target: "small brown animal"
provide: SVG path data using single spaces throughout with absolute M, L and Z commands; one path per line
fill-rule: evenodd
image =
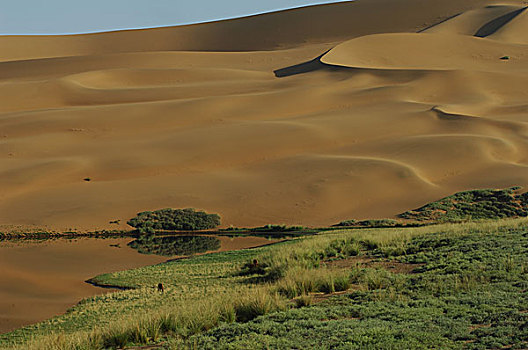
M 258 261 L 259 260 L 255 259 L 253 261 L 253 266 L 254 268 L 258 267 Z
M 158 292 L 159 292 L 163 294 L 164 292 L 164 287 L 162 283 L 159 283 L 157 287 Z

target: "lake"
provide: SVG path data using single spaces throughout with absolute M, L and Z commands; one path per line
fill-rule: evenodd
M 79 238 L 77 239 L 59 239 L 39 241 L 0 241 L 0 334 L 17 328 L 47 319 L 64 312 L 84 298 L 113 291 L 89 285 L 85 280 L 100 274 L 160 263 L 173 258 L 191 254 L 188 247 L 200 244 L 201 240 L 194 238 L 182 242 L 180 237 L 173 245 L 187 245 L 186 250 L 173 250 L 178 255 L 171 255 L 164 250 L 165 256 L 138 253 L 145 252 L 145 244 L 141 244 L 135 249 L 128 245 L 134 238 Z M 205 243 L 195 252 L 237 250 L 270 244 L 270 240 L 262 237 L 244 237 L 206 236 Z M 147 250 L 157 252 L 160 248 L 150 242 Z M 211 237 L 215 237 L 218 241 L 211 244 Z M 163 244 L 168 244 L 164 239 Z

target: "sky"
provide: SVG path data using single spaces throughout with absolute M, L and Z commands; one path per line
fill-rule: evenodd
M 341 0 L 324 0 L 320 1 L 308 0 L 81 0 L 0 0 L 0 34 L 71 34 L 136 28 L 140 28 L 186 24 L 238 17 L 282 9 L 298 7 L 316 4 L 336 2 Z

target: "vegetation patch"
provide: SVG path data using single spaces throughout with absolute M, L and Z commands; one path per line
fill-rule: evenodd
M 420 221 L 433 221 L 444 222 L 465 220 L 486 219 L 495 219 L 519 217 L 524 217 L 528 216 L 528 193 L 520 194 L 515 193 L 521 188 L 517 187 L 496 190 L 492 189 L 475 190 L 460 192 L 428 204 L 417 209 L 411 210 L 398 215 L 401 218 Z
M 153 233 L 159 230 L 181 230 L 188 231 L 212 229 L 220 225 L 220 216 L 216 214 L 208 214 L 203 211 L 197 211 L 191 208 L 181 209 L 173 209 L 168 208 L 154 211 L 147 211 L 139 213 L 133 218 L 128 221 L 127 224 L 135 228 L 141 233 Z
M 350 220 L 345 220 L 337 224 L 333 225 L 333 227 L 345 227 L 368 228 L 374 228 L 395 227 L 402 227 L 409 226 L 408 223 L 399 222 L 399 221 L 391 219 L 373 219 L 357 221 L 353 219 L 348 219 Z
M 258 249 L 208 254 L 138 269 L 97 276 L 98 283 L 135 289 L 88 298 L 62 316 L 0 336 L 0 346 L 14 343 L 16 349 L 90 349 L 117 348 L 157 343 L 162 349 L 388 349 L 476 349 L 501 348 L 522 349 L 528 347 L 528 222 L 527 218 L 438 225 L 410 228 L 336 230 L 322 235 L 306 237 Z M 387 263 L 413 266 L 412 273 L 393 273 Z M 154 287 L 159 283 L 164 283 L 165 293 L 159 293 Z M 321 295 L 326 295 L 321 302 L 313 302 Z
M 397 261 L 361 256 L 356 256 L 348 258 L 332 260 L 325 263 L 327 267 L 336 268 L 372 268 L 377 269 L 381 268 L 394 273 L 406 273 L 404 274 L 414 273 L 416 269 L 423 266 L 423 264 L 416 263 L 406 263 Z
M 496 348 L 523 349 L 528 346 L 528 293 L 528 235 L 525 221 L 522 227 L 500 224 L 460 225 L 429 227 L 430 234 L 416 234 L 424 229 L 405 229 L 410 236 L 397 231 L 391 243 L 378 230 L 370 239 L 378 244 L 362 244 L 360 253 L 374 259 L 391 255 L 391 259 L 415 266 L 412 274 L 395 274 L 377 266 L 344 266 L 339 273 L 357 286 L 346 293 L 326 299 L 319 303 L 312 302 L 317 296 L 309 294 L 296 298 L 299 308 L 268 314 L 246 323 L 235 323 L 221 326 L 190 338 L 200 349 L 280 349 L 303 348 L 334 349 L 432 349 L 485 349 Z M 305 268 L 318 263 L 329 247 L 343 247 L 354 242 L 350 234 L 321 244 L 302 242 L 301 246 L 269 259 L 290 260 L 284 276 L 276 284 L 287 291 L 288 296 L 301 293 L 300 286 L 307 291 L 317 287 L 316 281 L 329 272 L 328 267 Z M 403 240 L 405 250 L 389 249 L 399 246 Z M 364 237 L 355 237 L 361 243 Z

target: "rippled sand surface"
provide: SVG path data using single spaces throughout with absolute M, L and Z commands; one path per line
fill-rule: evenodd
M 528 12 L 521 1 L 497 4 L 492 1 L 418 0 L 360 0 L 198 25 L 73 36 L 0 37 L 0 225 L 90 230 L 111 227 L 109 221 L 120 219 L 124 222 L 141 210 L 193 207 L 221 214 L 224 225 L 255 226 L 270 223 L 328 225 L 350 218 L 387 217 L 461 190 L 490 187 L 525 186 L 528 182 Z

